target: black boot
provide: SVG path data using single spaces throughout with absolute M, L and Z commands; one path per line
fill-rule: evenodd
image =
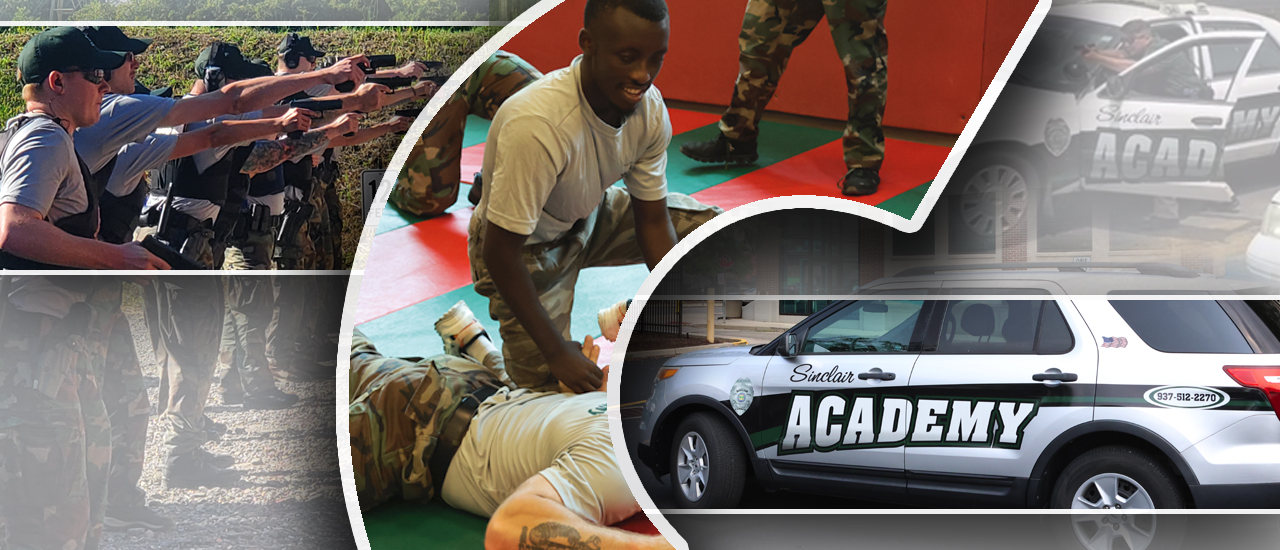
M 258 392 L 246 394 L 243 401 L 243 408 L 248 409 L 276 410 L 289 408 L 296 404 L 299 400 L 299 396 L 284 392 L 272 386 L 271 388 Z
M 758 159 L 756 140 L 733 140 L 720 133 L 715 140 L 696 142 L 688 142 L 681 145 L 680 150 L 684 155 L 699 162 L 719 164 L 748 164 L 754 162 Z
M 870 195 L 876 193 L 880 182 L 878 171 L 860 167 L 851 169 L 842 178 L 839 183 L 843 195 L 850 196 L 857 196 Z
M 240 471 L 220 468 L 202 460 L 194 451 L 177 455 L 171 455 L 167 461 L 164 476 L 165 485 L 170 488 L 228 487 L 237 485 L 241 479 Z

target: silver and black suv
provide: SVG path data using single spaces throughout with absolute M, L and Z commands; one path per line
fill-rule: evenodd
M 1035 300 L 930 295 L 934 299 L 838 301 L 805 319 L 767 345 L 698 351 L 670 359 L 660 371 L 641 420 L 638 458 L 660 478 L 668 473 L 676 502 L 683 507 L 734 508 L 749 473 L 768 491 L 791 490 L 935 507 L 1039 507 L 1101 509 L 1185 508 L 1280 508 L 1280 305 L 1273 301 L 1052 299 Z

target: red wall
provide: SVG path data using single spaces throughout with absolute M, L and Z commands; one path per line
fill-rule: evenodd
M 1036 0 L 894 0 L 889 3 L 886 27 L 889 38 L 889 96 L 885 123 L 889 126 L 959 134 L 1036 4 Z M 746 0 L 668 0 L 671 17 L 670 50 L 656 84 L 666 98 L 721 105 L 727 104 L 737 72 L 737 40 Z M 825 20 L 794 53 L 769 110 L 843 120 L 847 113 L 847 96 L 843 73 Z M 566 0 L 518 34 L 503 48 L 516 53 L 545 72 L 567 65 L 580 51 L 576 43 L 586 0 Z

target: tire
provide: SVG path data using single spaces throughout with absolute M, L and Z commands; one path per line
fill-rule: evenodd
M 675 501 L 679 507 L 701 509 L 733 508 L 738 505 L 745 484 L 747 460 L 738 435 L 724 419 L 711 412 L 697 412 L 682 420 L 674 434 L 670 449 L 670 481 Z
M 1040 175 L 1033 165 L 1025 159 L 1015 154 L 992 150 L 978 154 L 975 158 L 966 160 L 960 165 L 953 183 L 948 184 L 952 195 L 960 197 L 960 214 L 966 229 L 976 236 L 992 236 L 998 231 L 1007 231 L 1027 217 L 1029 208 L 1035 207 L 1038 197 L 1044 197 Z M 1041 204 L 1041 215 L 1051 215 Z
M 1064 470 L 1055 484 L 1050 501 L 1051 508 L 1091 509 L 1106 513 L 1116 509 L 1179 509 L 1187 506 L 1182 482 L 1159 461 L 1146 453 L 1135 448 L 1123 446 L 1106 446 L 1087 451 L 1072 461 Z

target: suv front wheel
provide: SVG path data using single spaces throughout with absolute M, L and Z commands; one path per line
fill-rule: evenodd
M 1180 482 L 1164 465 L 1146 453 L 1132 447 L 1120 446 L 1107 446 L 1091 450 L 1074 459 L 1060 475 L 1053 491 L 1051 502 L 1052 508 L 1088 509 L 1101 511 L 1119 509 L 1178 509 L 1186 506 Z
M 676 502 L 682 508 L 716 509 L 736 507 L 744 489 L 746 470 L 746 458 L 738 436 L 724 420 L 712 412 L 698 412 L 687 417 L 679 425 L 671 445 L 670 468 L 671 483 Z

